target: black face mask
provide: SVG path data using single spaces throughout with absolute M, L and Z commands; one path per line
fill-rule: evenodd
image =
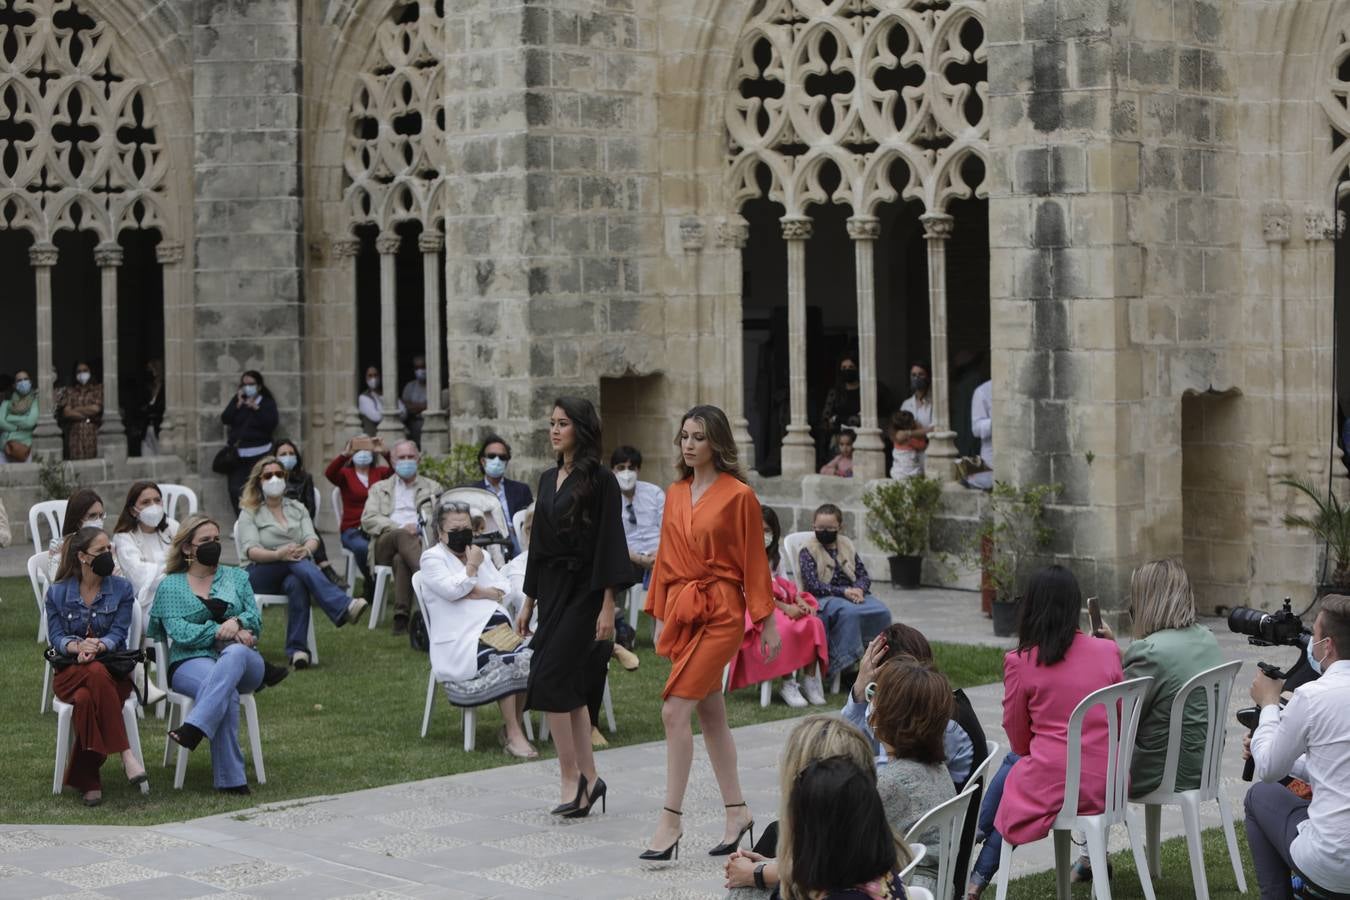
M 463 528 L 445 532 L 447 546 L 454 552 L 459 553 L 463 553 L 472 542 L 473 538 L 473 531 L 468 528 Z
M 911 389 L 915 391 L 923 390 L 927 388 L 930 380 L 925 376 L 919 375 L 912 375 L 910 379 Z
M 90 565 L 92 572 L 99 577 L 107 577 L 113 574 L 115 567 L 115 562 L 110 551 L 106 551 L 94 557 Z
M 218 541 L 212 541 L 201 545 L 196 548 L 196 561 L 202 565 L 209 567 L 213 567 L 217 566 L 220 560 L 222 549 L 222 544 Z
M 859 382 L 858 369 L 849 367 L 840 367 L 840 378 L 846 383 Z
M 821 545 L 829 546 L 835 543 L 838 533 L 836 530 L 816 529 L 815 534 L 816 538 Z

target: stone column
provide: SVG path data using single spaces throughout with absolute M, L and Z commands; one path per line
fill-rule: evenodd
M 931 381 L 929 390 L 933 419 L 927 452 L 926 475 L 945 483 L 955 481 L 954 461 L 957 457 L 954 432 L 950 429 L 947 317 L 946 241 L 950 238 L 954 223 L 952 216 L 939 212 L 928 212 L 919 217 L 926 231 L 930 311 Z
M 857 301 L 857 330 L 859 346 L 860 403 L 860 420 L 854 454 L 854 477 L 862 479 L 886 478 L 888 454 L 877 419 L 878 404 L 876 374 L 875 319 L 875 243 L 880 234 L 880 221 L 875 215 L 851 216 L 847 221 L 848 235 L 854 241 Z
M 195 404 L 186 382 L 186 351 L 183 335 L 182 285 L 184 252 L 184 243 L 177 241 L 161 241 L 156 247 L 156 258 L 161 267 L 164 315 L 166 325 L 164 358 L 162 364 L 160 391 L 165 401 L 165 410 L 159 433 L 159 445 L 163 454 L 175 454 L 186 450 L 186 418 L 188 407 Z
M 99 435 L 99 453 L 102 458 L 125 458 L 127 449 L 125 427 L 122 420 L 118 382 L 118 297 L 117 274 L 123 260 L 123 250 L 116 242 L 100 243 L 95 250 L 95 260 L 100 270 L 101 282 L 102 341 L 103 353 L 103 415 Z
M 1279 483 L 1291 475 L 1290 450 L 1287 444 L 1287 414 L 1286 380 L 1287 358 L 1284 336 L 1285 305 L 1284 248 L 1290 239 L 1291 211 L 1284 203 L 1272 202 L 1264 205 L 1262 211 L 1263 236 L 1268 248 L 1271 277 L 1271 308 L 1272 388 L 1273 436 L 1266 467 L 1268 499 L 1272 512 L 1270 516 L 1271 524 L 1280 524 L 1288 489 Z
M 333 239 L 331 243 L 331 255 L 335 262 L 335 282 L 337 286 L 338 302 L 345 305 L 349 314 L 353 314 L 356 301 L 356 262 L 361 246 L 361 241 L 352 235 Z M 364 363 L 357 358 L 354 339 L 345 378 L 339 367 L 337 396 L 341 399 L 335 404 L 334 423 L 345 429 L 345 433 L 336 435 L 335 442 L 340 446 L 345 445 L 346 439 L 360 430 L 361 426 L 358 408 L 351 398 L 351 386 L 355 373 Z M 337 364 L 341 366 L 340 358 Z
M 787 244 L 788 278 L 788 311 L 790 415 L 782 450 L 782 475 L 800 477 L 815 472 L 815 452 L 807 417 L 807 352 L 805 284 L 806 272 L 806 243 L 812 235 L 813 221 L 807 216 L 786 216 L 781 219 L 783 236 Z
M 718 227 L 718 242 L 724 250 L 724 311 L 722 326 L 726 350 L 728 391 L 727 412 L 742 464 L 748 469 L 754 469 L 756 455 L 745 412 L 744 385 L 744 361 L 742 291 L 742 254 L 749 238 L 749 224 L 742 216 L 734 215 L 722 220 Z
M 397 330 L 396 295 L 396 256 L 401 243 L 401 236 L 387 232 L 379 235 L 375 241 L 380 263 L 381 335 L 381 361 L 383 416 L 377 430 L 392 454 L 394 443 L 404 437 L 404 426 L 398 416 Z
M 34 460 L 39 453 L 55 453 L 59 459 L 62 450 L 61 433 L 55 417 L 54 374 L 52 351 L 52 312 L 51 271 L 58 261 L 58 251 L 53 243 L 35 243 L 29 250 L 30 264 L 34 267 L 36 296 L 37 328 L 37 371 L 32 374 L 36 380 L 37 400 L 39 407 L 39 418 L 34 431 Z
M 440 338 L 441 314 L 440 283 L 440 254 L 444 247 L 444 237 L 436 231 L 424 230 L 419 239 L 419 248 L 422 254 L 424 271 L 424 330 L 426 335 L 424 348 L 427 376 L 427 407 L 423 415 L 422 439 L 421 448 L 424 453 L 441 454 L 448 450 L 448 410 L 441 410 L 441 368 L 444 345 Z

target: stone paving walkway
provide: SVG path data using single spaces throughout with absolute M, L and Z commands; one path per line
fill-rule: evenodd
M 705 854 L 721 837 L 721 802 L 705 754 L 698 748 L 684 815 L 686 830 L 679 864 L 654 871 L 636 862 L 663 799 L 664 747 L 658 743 L 607 750 L 597 755 L 599 768 L 610 788 L 608 811 L 586 820 L 560 821 L 546 814 L 556 795 L 557 762 L 545 761 L 334 796 L 284 802 L 244 812 L 148 828 L 0 825 L 0 896 L 90 898 L 292 897 L 583 898 L 707 898 L 723 896 L 721 864 Z M 973 594 L 940 591 L 882 594 L 898 616 L 938 640 L 1007 644 L 994 638 Z M 760 824 L 774 819 L 777 806 L 777 760 L 792 721 L 744 727 L 736 731 L 743 785 Z M 994 684 L 967 691 L 991 738 L 1006 746 L 1000 725 L 1001 685 Z M 1245 785 L 1238 781 L 1241 731 L 1231 723 L 1225 785 L 1239 815 Z M 1015 864 L 1018 874 L 1049 868 L 1054 858 L 1049 841 L 1018 852 Z M 1216 621 L 1211 623 L 1230 658 L 1255 659 L 1252 649 Z M 1240 675 L 1233 706 L 1243 706 L 1254 665 L 1248 662 Z M 1165 835 L 1180 834 L 1180 816 L 1164 814 Z M 1266 657 L 1284 664 L 1289 651 L 1266 652 Z M 1217 810 L 1207 809 L 1205 825 L 1217 824 Z M 1125 846 L 1123 830 L 1116 829 L 1114 845 Z M 1226 859 L 1211 859 L 1210 870 L 1227 865 Z

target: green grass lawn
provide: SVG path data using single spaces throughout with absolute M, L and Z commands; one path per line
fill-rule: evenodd
M 6 724 L 5 753 L 0 758 L 0 823 L 150 824 L 188 819 L 287 799 L 337 793 L 512 764 L 495 739 L 502 720 L 495 704 L 480 708 L 474 753 L 463 752 L 460 718 L 438 694 L 427 739 L 419 738 L 428 672 L 427 655 L 411 651 L 406 638 L 390 636 L 388 622 L 372 633 L 364 626 L 336 630 L 322 615 L 316 623 L 322 665 L 293 675 L 257 698 L 268 781 L 248 797 L 221 796 L 212 791 L 209 753 L 206 743 L 192 755 L 184 791 L 172 790 L 172 769 L 160 768 L 165 742 L 164 722 L 149 716 L 141 722 L 141 737 L 153 788 L 148 799 L 132 794 L 115 759 L 104 765 L 105 804 L 92 810 L 81 806 L 70 791 L 58 798 L 49 793 L 54 760 L 55 716 L 37 713 L 42 671 L 35 605 L 26 578 L 0 579 L 0 666 L 7 689 L 0 698 L 0 715 Z M 662 739 L 659 696 L 670 665 L 654 655 L 645 629 L 639 646 L 640 670 L 630 673 L 613 664 L 610 681 L 618 730 L 608 737 L 613 747 Z M 934 644 L 937 661 L 958 688 L 1000 679 L 1003 653 L 995 648 Z M 760 708 L 756 687 L 733 693 L 727 706 L 733 727 L 799 715 L 776 699 L 768 709 Z M 261 649 L 274 663 L 283 661 L 284 610 L 274 607 L 265 611 Z

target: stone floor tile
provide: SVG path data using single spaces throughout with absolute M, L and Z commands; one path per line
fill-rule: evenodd
M 194 872 L 186 873 L 186 877 L 216 887 L 233 890 L 238 889 L 247 889 L 275 882 L 304 877 L 306 873 L 298 869 L 267 862 L 257 861 L 248 864 L 220 866 Z
M 0 832 L 0 855 L 17 852 L 24 852 L 42 848 L 59 846 L 62 842 L 49 834 L 37 830 L 26 829 L 22 830 Z
M 473 841 L 489 841 L 503 839 L 524 834 L 545 831 L 556 833 L 556 829 L 528 825 L 495 818 L 475 818 L 465 822 L 431 829 L 432 833 L 442 834 L 454 838 L 462 838 Z
M 447 808 L 421 807 L 400 810 L 370 817 L 375 821 L 393 828 L 409 830 L 427 830 L 474 820 L 475 816 L 467 812 Z
M 302 879 L 279 882 L 247 889 L 251 895 L 258 898 L 287 898 L 287 900 L 327 900 L 352 894 L 369 892 L 368 888 L 356 885 L 337 877 L 322 875 L 309 875 Z M 397 896 L 395 892 L 386 890 L 384 893 Z
M 572 831 L 554 834 L 538 832 L 485 842 L 485 846 L 520 854 L 531 858 L 554 857 L 565 854 L 570 855 L 580 850 L 610 846 L 608 842 L 600 838 Z
M 346 845 L 367 852 L 402 858 L 421 858 L 439 851 L 452 849 L 463 846 L 468 842 L 433 833 L 403 831 Z
M 600 874 L 596 870 L 552 860 L 535 860 L 518 862 L 477 872 L 480 877 L 524 888 L 549 890 L 551 885 L 575 879 L 585 878 Z
M 0 880 L 8 879 L 31 874 L 30 870 L 25 869 L 17 866 L 7 865 L 0 865 Z
M 521 859 L 520 855 L 493 848 L 467 844 L 464 846 L 422 856 L 416 861 L 425 865 L 454 872 L 473 873 L 480 876 L 483 870 L 519 863 Z
M 158 878 L 115 885 L 100 889 L 100 893 L 106 896 L 128 900 L 176 900 L 187 897 L 209 896 L 216 897 L 218 893 L 204 893 L 204 887 L 201 883 L 175 875 L 165 875 Z
M 5 880 L 0 886 L 0 895 L 7 900 L 32 900 L 32 898 L 40 898 L 72 895 L 77 892 L 69 885 L 34 874 L 17 876 Z
M 52 870 L 108 861 L 108 856 L 77 845 L 55 844 L 26 851 L 17 851 L 0 856 L 0 863 L 19 866 L 35 873 L 42 873 Z
M 133 857 L 134 861 L 141 865 L 169 874 L 180 874 L 208 869 L 218 866 L 251 862 L 251 858 L 223 850 L 221 848 L 194 844 L 187 844 L 180 848 L 157 851 Z
M 192 847 L 197 845 L 180 838 L 146 829 L 135 833 L 125 833 L 97 839 L 83 840 L 78 845 L 87 849 L 118 859 L 126 859 L 169 849 L 179 849 Z
M 118 860 L 107 860 L 102 862 L 51 870 L 45 873 L 45 878 L 88 889 L 98 889 L 130 882 L 146 881 L 161 877 L 165 873 L 143 866 Z

